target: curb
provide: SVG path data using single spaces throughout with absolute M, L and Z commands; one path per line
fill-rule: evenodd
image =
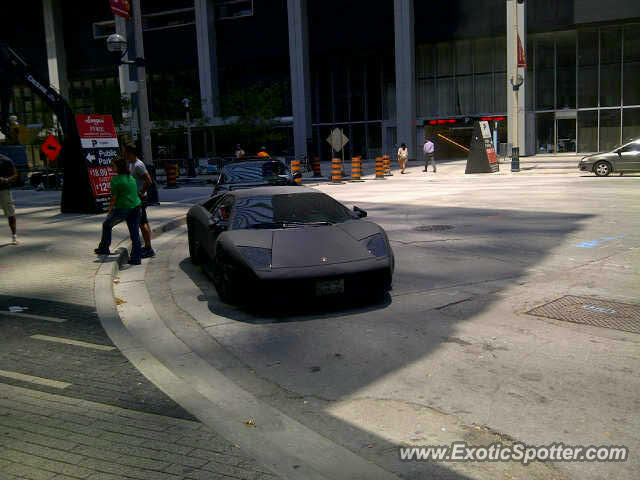
M 343 477 L 336 472 L 345 469 L 353 480 L 377 479 L 382 480 L 399 480 L 394 474 L 321 435 L 258 399 L 235 384 L 193 352 L 192 357 L 181 370 L 171 371 L 164 362 L 162 355 L 157 356 L 142 338 L 136 338 L 123 323 L 115 303 L 113 279 L 128 256 L 127 248 L 119 247 L 116 255 L 103 261 L 96 276 L 94 289 L 96 308 L 101 324 L 121 353 L 156 386 L 198 419 L 202 424 L 237 446 L 241 445 L 242 451 L 283 480 L 332 480 Z M 241 408 L 261 420 L 259 430 L 246 430 L 238 419 L 241 417 L 218 390 L 225 385 L 231 388 L 232 396 Z M 217 379 L 216 388 L 188 381 L 192 368 L 210 375 Z M 159 234 L 173 230 L 185 223 L 187 217 L 181 217 L 156 228 Z M 176 335 L 165 325 L 155 331 L 158 336 L 149 341 L 163 343 L 163 329 Z M 316 453 L 314 458 L 307 458 L 308 453 L 299 444 L 309 444 Z M 132 326 L 141 325 L 148 327 L 148 319 L 144 317 L 142 323 L 133 321 Z M 306 439 L 301 442 L 292 442 L 294 438 Z M 146 280 L 135 278 L 143 285 Z

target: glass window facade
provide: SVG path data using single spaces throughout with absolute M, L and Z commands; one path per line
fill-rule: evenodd
M 506 114 L 506 42 L 504 38 L 483 38 L 479 39 L 417 46 L 416 51 L 416 76 L 417 116 L 426 118 L 497 113 Z
M 527 110 L 533 104 L 537 112 L 536 123 L 537 152 L 590 152 L 610 150 L 629 138 L 640 136 L 638 128 L 638 116 L 634 108 L 640 106 L 640 24 L 630 24 L 547 34 L 532 35 L 528 38 L 529 64 L 534 66 L 533 71 L 527 71 L 527 81 L 535 86 L 527 85 L 527 93 L 535 97 L 527 100 Z M 533 48 L 533 62 L 530 56 Z
M 533 113 L 537 153 L 596 152 L 610 149 L 631 138 L 640 138 L 640 24 L 580 28 L 572 30 L 528 35 L 526 45 L 527 63 L 525 93 L 527 111 Z M 415 66 L 416 110 L 418 119 L 425 120 L 440 118 L 505 115 L 507 111 L 506 39 L 502 37 L 457 40 L 416 46 Z M 388 145 L 393 135 L 393 121 L 395 117 L 395 67 L 392 51 L 384 54 L 342 59 L 328 58 L 322 62 L 315 61 L 313 77 L 314 93 L 314 122 L 317 127 L 341 126 L 354 135 L 352 149 L 366 155 Z

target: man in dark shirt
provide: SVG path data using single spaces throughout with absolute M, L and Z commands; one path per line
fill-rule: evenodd
M 0 153 L 0 205 L 8 219 L 8 221 L 12 234 L 12 243 L 17 245 L 15 206 L 11 193 L 10 188 L 11 183 L 17 180 L 18 175 L 12 160 Z

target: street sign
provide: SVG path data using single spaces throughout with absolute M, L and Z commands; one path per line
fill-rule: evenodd
M 130 19 L 130 4 L 128 0 L 110 0 L 111 11 L 115 15 L 120 16 L 126 19 Z
M 332 147 L 334 151 L 341 151 L 344 146 L 350 141 L 343 133 L 341 129 L 335 128 L 326 140 Z
M 82 154 L 87 170 L 92 191 L 98 210 L 105 211 L 109 203 L 111 178 L 115 175 L 111 167 L 112 160 L 120 154 L 116 132 L 111 115 L 76 115 L 76 122 L 81 143 Z
M 62 148 L 61 144 L 58 141 L 53 135 L 49 135 L 44 142 L 41 147 L 42 152 L 46 155 L 50 162 L 54 162 L 58 156 Z

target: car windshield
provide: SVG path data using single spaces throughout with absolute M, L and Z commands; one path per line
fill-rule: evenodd
M 233 210 L 232 229 L 267 228 L 279 228 L 296 227 L 306 225 L 324 225 L 342 222 L 355 219 L 353 214 L 344 206 L 326 194 L 320 193 L 298 193 L 296 194 L 281 194 L 270 196 L 262 196 L 242 198 L 237 200 Z
M 288 174 L 288 168 L 281 161 L 268 161 L 266 162 L 241 162 L 225 166 L 222 172 L 221 183 L 228 184 L 276 182 Z

